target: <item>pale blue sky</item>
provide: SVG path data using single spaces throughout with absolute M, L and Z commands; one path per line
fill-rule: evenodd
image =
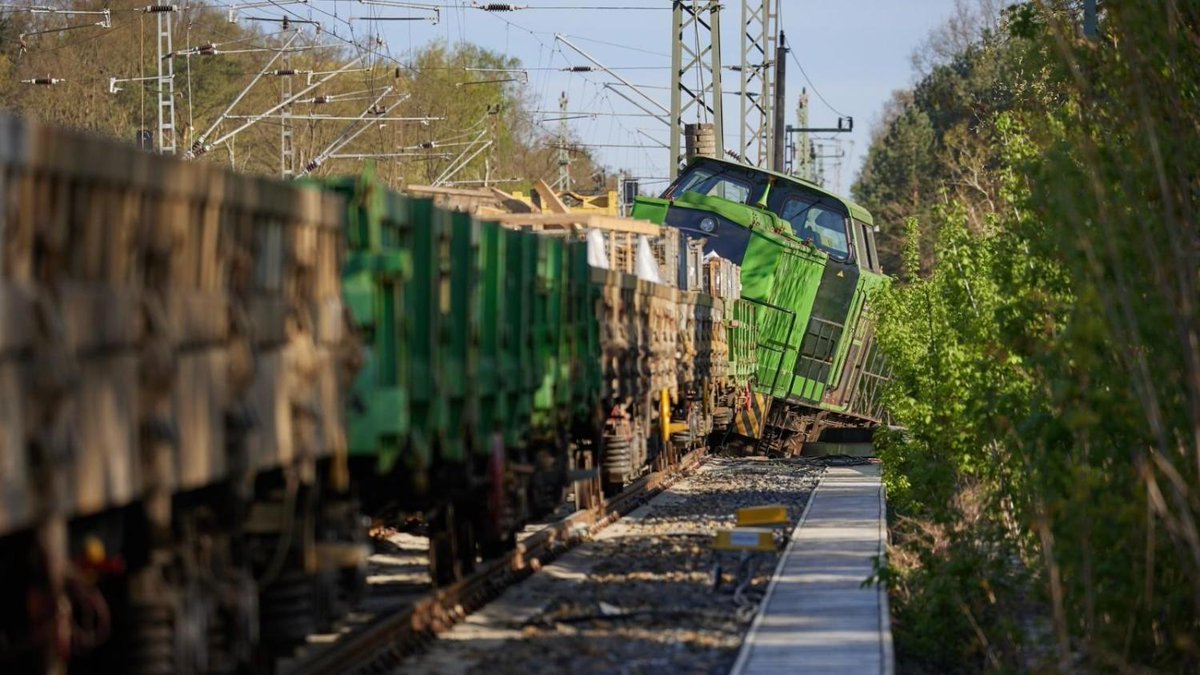
M 587 60 L 555 41 L 554 33 L 561 33 L 631 82 L 657 88 L 645 90 L 669 107 L 670 0 L 526 0 L 514 4 L 528 8 L 496 14 L 471 7 L 469 2 L 432 2 L 442 5 L 441 22 L 353 22 L 358 38 L 378 25 L 386 32 L 388 51 L 400 58 L 436 38 L 454 42 L 465 40 L 520 59 L 529 70 L 527 93 L 541 110 L 557 111 L 560 92 L 567 92 L 570 111 L 633 113 L 640 111 L 602 86 L 613 79 L 602 73 L 568 73 L 557 70 L 572 65 L 587 65 Z M 932 29 L 944 21 L 952 12 L 955 0 L 782 0 L 782 27 L 811 82 L 835 109 L 855 118 L 855 133 L 842 135 L 847 155 L 838 187 L 846 192 L 867 148 L 870 129 L 893 90 L 912 84 L 911 54 Z M 585 143 L 644 146 L 639 148 L 607 147 L 594 149 L 603 163 L 614 169 L 627 169 L 641 176 L 666 176 L 667 152 L 649 139 L 667 142 L 667 126 L 649 116 L 601 117 L 570 120 L 572 131 Z M 412 12 L 382 5 L 399 3 L 394 0 L 376 0 L 377 5 L 341 0 L 311 0 L 311 5 L 345 16 L 400 16 Z M 741 2 L 726 0 L 722 16 L 723 59 L 726 66 L 738 64 Z M 808 86 L 795 61 L 789 61 L 787 76 L 788 123 L 795 124 L 795 107 L 801 86 Z M 726 147 L 737 147 L 738 96 L 725 96 Z M 838 115 L 813 94 L 810 86 L 810 125 L 833 126 Z M 736 92 L 740 83 L 738 72 L 724 71 L 724 90 Z M 332 23 L 327 15 L 315 12 L 314 17 Z M 551 121 L 545 126 L 553 132 L 559 123 Z

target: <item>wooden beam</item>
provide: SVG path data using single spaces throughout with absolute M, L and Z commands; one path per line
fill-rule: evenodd
M 650 236 L 656 236 L 662 233 L 662 228 L 648 221 L 581 212 L 556 214 L 503 214 L 486 217 L 511 227 L 529 227 L 535 230 L 550 227 L 575 227 L 640 234 Z
M 544 180 L 538 179 L 532 186 L 538 193 L 541 199 L 543 212 L 551 213 L 564 214 L 569 213 L 570 210 Z
M 488 188 L 498 201 L 508 212 L 515 213 L 540 213 L 539 209 L 533 205 L 516 198 L 512 195 L 494 187 Z
M 477 190 L 458 188 L 450 188 L 437 186 L 419 185 L 409 185 L 404 188 L 405 191 L 416 194 L 472 197 L 489 200 L 494 200 L 495 196 L 491 192 L 484 190 Z

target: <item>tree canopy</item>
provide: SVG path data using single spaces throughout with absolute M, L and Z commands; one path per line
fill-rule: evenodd
M 906 227 L 891 230 L 904 274 L 880 300 L 878 338 L 895 372 L 887 403 L 897 427 L 878 438 L 893 515 L 894 546 L 880 576 L 892 587 L 900 653 L 935 670 L 1188 671 L 1200 665 L 1200 316 L 1198 312 L 1200 129 L 1200 10 L 1188 3 L 1135 0 L 1101 4 L 1099 37 L 1082 36 L 1078 2 L 1032 2 L 1007 9 L 999 26 L 930 70 L 912 91 L 897 96 L 892 116 L 877 134 L 857 194 L 869 206 Z

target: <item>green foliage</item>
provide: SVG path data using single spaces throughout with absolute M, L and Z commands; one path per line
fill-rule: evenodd
M 905 431 L 881 433 L 876 443 L 883 459 L 890 507 L 899 518 L 895 526 L 891 569 L 885 577 L 893 593 L 901 653 L 944 671 L 972 663 L 1010 664 L 1021 644 L 1014 607 L 1021 607 L 1024 569 L 1010 563 L 1020 552 L 1024 539 L 1012 535 L 1012 505 L 988 486 L 1021 484 L 1021 475 L 996 439 L 996 428 L 1028 416 L 1029 392 L 1034 385 L 1019 358 L 1006 350 L 997 317 L 1009 311 L 1010 302 L 997 275 L 1009 261 L 1003 235 L 971 235 L 962 209 L 952 204 L 935 211 L 941 223 L 935 248 L 939 260 L 928 277 L 917 276 L 919 234 L 914 220 L 909 222 L 906 261 L 908 283 L 891 287 L 880 299 L 878 337 L 893 366 L 893 381 L 886 394 L 886 405 Z
M 872 211 L 881 225 L 880 248 L 885 270 L 895 271 L 900 263 L 899 254 L 904 245 L 903 233 L 896 228 L 907 218 L 915 217 L 927 224 L 921 244 L 923 269 L 932 264 L 938 219 L 933 217 L 936 208 L 952 199 L 963 208 L 968 226 L 976 232 L 986 227 L 988 215 L 997 209 L 998 194 L 996 148 L 1000 142 L 991 120 L 998 112 L 1052 106 L 1035 70 L 1029 64 L 1033 42 L 1012 32 L 981 29 L 981 36 L 962 51 L 934 64 L 912 91 L 897 91 L 873 137 L 860 175 L 851 189 L 855 199 Z M 1006 16 L 1019 14 L 1015 7 Z
M 1027 5 L 1011 13 L 1013 34 L 994 58 L 1013 69 L 1025 92 L 972 122 L 990 144 L 980 149 L 990 191 L 987 203 L 971 199 L 943 177 L 924 176 L 918 189 L 943 196 L 922 218 L 930 234 L 908 225 L 907 282 L 890 288 L 881 302 L 878 336 L 896 374 L 886 402 L 902 432 L 883 433 L 879 442 L 891 504 L 897 516 L 890 565 L 880 574 L 893 590 L 900 652 L 940 670 L 1195 669 L 1200 662 L 1200 335 L 1196 176 L 1200 174 L 1200 10 L 1145 0 L 1106 6 L 1100 43 L 1080 40 L 1070 4 Z M 875 185 L 903 185 L 912 175 L 874 177 Z M 935 129 L 945 127 L 937 115 L 928 115 Z

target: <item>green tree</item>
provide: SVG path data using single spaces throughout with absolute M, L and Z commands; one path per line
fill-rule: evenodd
M 1196 222 L 1200 147 L 1200 12 L 1190 5 L 1133 1 L 1103 7 L 1102 37 L 1095 43 L 1078 37 L 1078 8 L 1071 3 L 1023 5 L 1007 15 L 1009 53 L 998 73 L 1012 72 L 1021 93 L 974 123 L 995 145 L 982 172 L 992 187 L 989 201 L 972 200 L 945 175 L 922 184 L 927 193 L 941 191 L 945 205 L 932 208 L 924 221 L 936 233 L 922 272 L 916 231 L 908 242 L 909 279 L 891 289 L 881 301 L 879 338 L 897 373 L 887 403 L 904 431 L 880 438 L 889 492 L 898 517 L 890 566 L 882 572 L 894 591 L 901 649 L 942 669 L 1189 670 L 1200 664 L 1200 353 L 1196 284 L 1200 253 Z

